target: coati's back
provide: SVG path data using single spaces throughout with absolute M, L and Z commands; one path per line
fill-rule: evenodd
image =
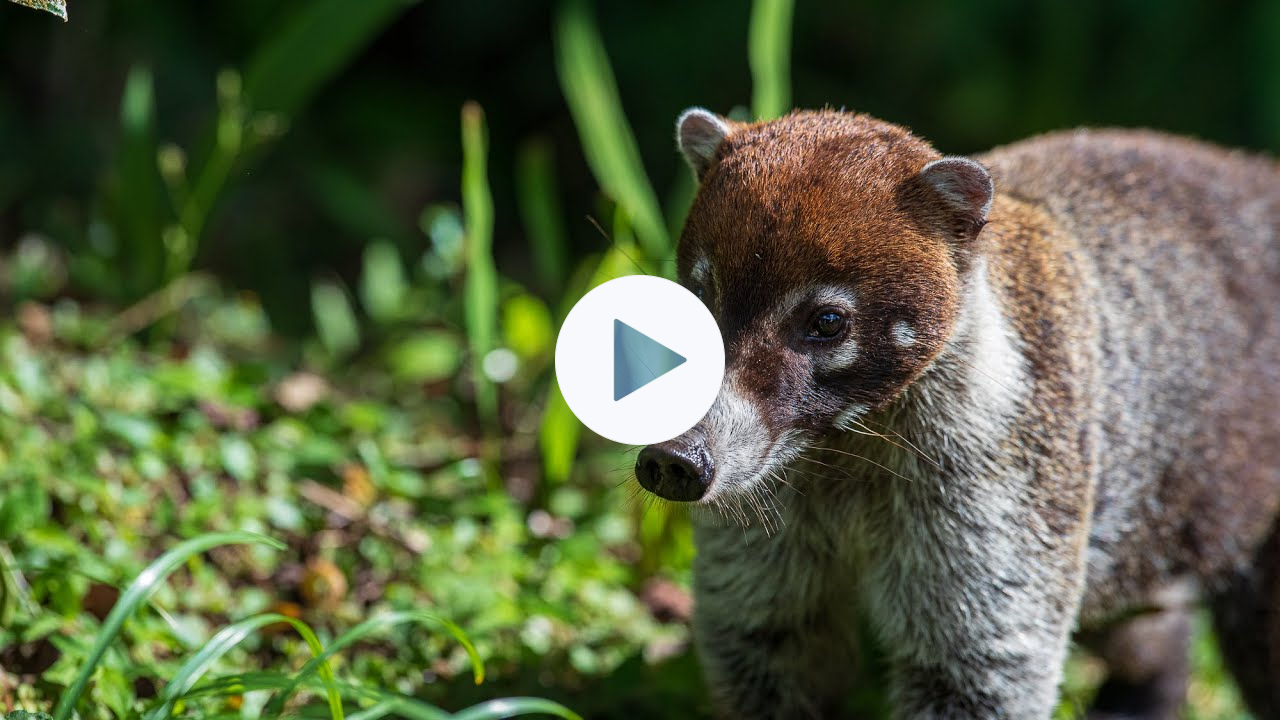
M 995 150 L 983 157 L 1002 193 L 1043 208 L 1077 247 L 1065 260 L 1079 266 L 1088 281 L 1098 324 L 1099 379 L 1095 407 L 1102 429 L 1099 445 L 1099 473 L 1083 616 L 1183 572 L 1206 576 L 1240 561 L 1237 542 L 1266 534 L 1280 497 L 1280 166 L 1269 159 L 1226 151 L 1190 140 L 1140 131 L 1081 131 L 1044 136 Z M 1000 217 L 993 213 L 991 230 L 998 239 Z

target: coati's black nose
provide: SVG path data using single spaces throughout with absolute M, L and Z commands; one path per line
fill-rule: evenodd
M 691 502 L 700 499 L 709 488 L 714 474 L 714 465 L 703 443 L 690 444 L 680 443 L 678 439 L 646 447 L 638 456 L 635 469 L 638 480 L 644 488 L 663 498 L 674 501 Z

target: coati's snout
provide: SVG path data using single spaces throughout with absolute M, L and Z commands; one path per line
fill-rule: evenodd
M 640 484 L 649 491 L 665 499 L 680 502 L 693 502 L 701 499 L 710 487 L 714 477 L 714 463 L 704 441 L 697 435 L 686 434 L 668 441 L 648 446 L 638 454 L 635 471 Z

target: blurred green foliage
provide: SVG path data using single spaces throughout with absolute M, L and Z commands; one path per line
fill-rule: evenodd
M 1261 0 L 1220 7 L 1185 0 L 1096 3 L 799 2 L 657 4 L 336 0 L 163 4 L 123 1 L 74 4 L 69 26 L 12 6 L 0 7 L 0 309 L 0 586 L 0 705 L 81 713 L 84 718 L 164 717 L 173 709 L 229 717 L 272 716 L 296 688 L 302 717 L 441 717 L 431 707 L 466 708 L 458 717 L 498 717 L 497 695 L 544 696 L 502 701 L 534 713 L 559 700 L 589 718 L 705 717 L 705 698 L 687 636 L 689 531 L 685 516 L 629 499 L 630 455 L 582 430 L 560 395 L 551 371 L 556 328 L 576 299 L 602 281 L 633 272 L 673 275 L 672 245 L 695 188 L 671 146 L 672 120 L 694 103 L 741 118 L 777 116 L 795 104 L 846 106 L 910 125 L 948 152 L 970 152 L 1039 131 L 1080 124 L 1148 125 L 1259 149 L 1280 149 L 1280 10 Z M 1188 716 L 1202 720 L 1245 717 L 1202 624 Z M 148 567 L 162 548 L 236 532 L 266 533 L 287 547 L 223 546 L 184 554 L 167 581 Z M 1073 717 L 1097 684 L 1097 668 L 1082 654 L 1069 665 L 1060 717 Z M 444 620 L 458 623 L 490 672 L 483 686 L 458 681 L 474 660 Z M 886 702 L 873 678 L 854 701 L 867 716 L 883 716 Z
M 494 201 L 494 243 L 498 270 L 552 301 L 571 259 L 608 244 L 584 218 L 590 214 L 609 227 L 597 190 L 603 186 L 625 209 L 646 252 L 657 253 L 664 235 L 655 218 L 659 201 L 669 231 L 688 192 L 688 177 L 671 146 L 672 121 L 688 105 L 773 114 L 788 106 L 845 106 L 909 125 L 950 153 L 972 152 L 1041 131 L 1083 124 L 1150 126 L 1256 149 L 1280 151 L 1280 9 L 1268 0 L 1244 0 L 1229 7 L 1187 0 L 1099 2 L 799 2 L 795 6 L 789 71 L 773 58 L 786 50 L 787 36 L 770 15 L 791 4 L 781 0 L 750 7 L 728 0 L 683 4 L 567 4 L 498 0 L 477 3 L 230 0 L 193 6 L 124 1 L 82 4 L 69 25 L 9 4 L 0 27 L 0 140 L 0 244 L 34 231 L 76 251 L 71 272 L 82 292 L 131 300 L 191 264 L 261 296 L 277 329 L 295 335 L 310 332 L 310 281 L 332 272 L 350 284 L 370 238 L 385 238 L 406 254 L 420 254 L 429 242 L 416 223 L 423 206 L 461 202 L 458 111 L 466 100 L 476 100 L 489 117 L 489 171 Z M 595 14 L 611 72 L 576 27 Z M 610 161 L 595 134 L 635 139 L 612 144 L 627 162 Z M 584 72 L 582 85 L 563 96 L 556 77 Z M 654 188 L 646 191 L 628 169 L 641 159 Z

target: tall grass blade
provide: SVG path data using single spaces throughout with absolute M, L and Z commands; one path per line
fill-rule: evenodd
M 344 698 L 376 703 L 375 705 L 394 706 L 398 716 L 411 718 L 415 720 L 449 720 L 452 716 L 447 712 L 422 701 L 369 686 L 335 681 L 336 686 Z M 233 695 L 238 695 L 253 691 L 280 690 L 291 685 L 293 678 L 281 672 L 264 671 L 225 676 L 200 684 L 186 694 L 187 698 Z M 311 677 L 302 685 L 312 690 L 323 690 L 326 686 Z M 265 711 L 258 716 L 275 720 L 276 716 L 268 715 Z M 347 716 L 346 720 L 355 720 L 360 713 L 355 713 Z
M 298 10 L 281 29 L 271 34 L 247 64 L 244 72 L 245 92 L 253 110 L 276 112 L 292 115 L 303 109 L 324 85 L 346 66 L 399 15 L 416 3 L 403 0 L 363 0 L 357 3 L 346 0 L 315 0 L 300 5 Z
M 157 160 L 155 93 L 152 72 L 144 66 L 133 66 L 128 73 L 122 94 L 120 112 L 121 132 L 115 164 L 102 191 L 103 210 L 119 239 L 121 256 L 129 258 L 119 283 L 123 291 L 123 300 L 136 300 L 162 283 L 168 252 L 162 238 L 162 229 L 172 218 Z
M 287 118 L 298 114 L 328 82 L 401 13 L 414 4 L 405 0 L 319 0 L 302 5 L 277 32 L 270 33 L 240 74 L 228 71 L 219 76 L 219 111 L 215 129 L 204 145 L 203 161 L 196 164 L 190 194 L 181 212 L 181 236 L 175 236 L 175 242 L 182 245 L 188 262 L 196 253 L 206 222 L 240 158 L 246 123 L 254 113 L 275 113 Z M 186 271 L 185 262 L 172 265 L 170 278 Z
M 280 713 L 291 695 L 299 686 L 306 682 L 317 669 L 323 671 L 329 658 L 354 643 L 372 634 L 399 624 L 414 623 L 441 626 L 465 648 L 470 660 L 476 685 L 484 681 L 484 670 L 482 660 L 469 639 L 459 626 L 445 619 L 429 613 L 417 611 L 402 611 L 389 613 L 372 618 L 358 625 L 340 636 L 299 670 L 291 682 L 280 690 L 263 710 L 268 717 Z
M 605 193 L 625 208 L 627 214 L 633 221 L 640 244 L 650 258 L 666 259 L 670 251 L 670 241 L 656 195 L 644 171 L 638 147 L 625 117 L 607 54 L 585 0 L 564 0 L 556 17 L 555 36 L 557 69 L 562 89 L 577 127 L 587 161 Z
M 749 32 L 749 62 L 753 79 L 753 94 L 752 109 L 756 120 L 767 120 L 776 118 L 788 112 L 791 104 L 789 72 L 794 0 L 755 0 L 752 9 Z
M 519 207 L 529 239 L 537 281 L 544 291 L 555 291 L 562 287 L 568 267 L 567 236 L 560 210 L 561 205 L 556 188 L 556 178 L 552 146 L 544 137 L 524 143 L 517 158 L 516 178 Z
M 581 434 L 581 423 L 570 409 L 559 388 L 558 382 L 553 378 L 539 431 L 539 441 L 545 480 L 550 484 L 561 484 L 569 480 Z
M 466 270 L 464 308 L 466 326 L 472 358 L 472 369 L 478 408 L 483 421 L 491 423 L 496 419 L 497 403 L 496 385 L 483 372 L 483 359 L 495 346 L 499 302 L 497 273 L 492 254 L 493 204 L 487 177 L 487 137 L 483 112 L 478 104 L 469 101 L 462 109 L 462 134 L 463 154 L 462 199 L 464 217 Z
M 207 534 L 181 542 L 153 562 L 135 579 L 121 596 L 105 619 L 86 662 L 58 703 L 53 714 L 54 720 L 69 720 L 79 699 L 84 692 L 94 671 L 109 647 L 121 631 L 125 622 L 147 599 L 169 575 L 191 558 L 214 547 L 233 544 L 263 544 L 279 550 L 286 546 L 279 541 L 259 534 L 239 531 Z
M 528 697 L 515 697 L 487 701 L 453 714 L 453 720 L 494 720 L 532 714 L 550 715 L 568 720 L 582 720 L 580 716 L 562 705 L 545 699 Z
M 289 624 L 302 636 L 314 656 L 322 655 L 324 649 L 310 626 L 297 619 L 275 613 L 266 613 L 244 619 L 222 629 L 180 668 L 166 687 L 161 696 L 161 704 L 146 716 L 145 720 L 162 720 L 171 716 L 173 707 L 220 658 L 245 639 L 265 626 L 277 623 Z M 321 679 L 325 686 L 331 714 L 335 720 L 342 720 L 341 698 L 332 673 L 327 664 L 321 661 Z

